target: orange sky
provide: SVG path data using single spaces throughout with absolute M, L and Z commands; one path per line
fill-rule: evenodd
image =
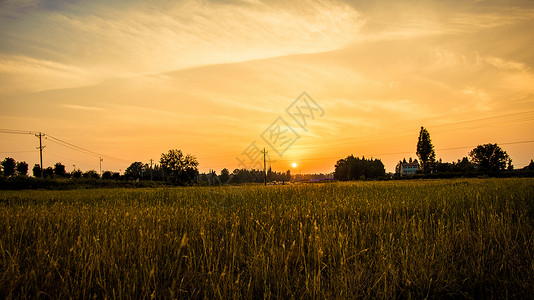
M 534 3 L 529 1 L 367 1 L 151 1 L 147 3 L 140 1 L 28 1 L 0 1 L 0 128 L 43 132 L 76 146 L 105 155 L 102 170 L 123 171 L 131 162 L 157 160 L 163 152 L 175 147 L 198 157 L 201 171 L 238 168 L 237 158 L 245 159 L 244 151 L 254 142 L 259 149 L 268 148 L 274 170 L 298 172 L 332 172 L 337 159 L 351 155 L 381 158 L 388 171 L 394 171 L 396 162 L 404 157 L 415 157 L 417 138 L 421 125 L 429 130 L 438 157 L 450 162 L 464 157 L 476 144 L 499 143 L 511 157 L 516 168 L 526 166 L 534 156 L 534 34 Z M 46 139 L 43 157 L 45 167 L 61 161 L 70 172 L 74 165 L 82 170 L 99 169 L 99 157 L 60 145 L 57 140 Z M 32 135 L 0 133 L 0 157 L 9 157 L 32 164 L 39 162 L 38 139 Z M 315 102 L 314 116 L 302 128 L 286 110 L 305 91 Z M 286 124 L 288 138 L 299 136 L 289 147 L 269 145 L 268 128 Z M 294 105 L 303 106 L 302 98 Z

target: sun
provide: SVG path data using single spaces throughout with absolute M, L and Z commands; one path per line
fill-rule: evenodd
M 295 168 L 297 167 L 297 163 L 293 162 L 295 163 L 292 163 L 292 167 Z

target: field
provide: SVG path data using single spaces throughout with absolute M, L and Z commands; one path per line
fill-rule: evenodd
M 534 179 L 459 179 L 455 180 L 366 182 L 266 186 L 190 187 L 162 189 L 106 189 L 59 191 L 0 191 L 0 294 L 7 298 L 35 297 L 48 298 L 301 298 L 423 298 L 427 297 L 498 298 L 530 298 L 534 292 Z

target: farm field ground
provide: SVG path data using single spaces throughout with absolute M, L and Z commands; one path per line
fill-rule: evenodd
M 530 298 L 534 292 L 534 179 L 457 179 L 445 180 L 354 182 L 273 186 L 245 186 L 75 190 L 63 191 L 0 191 L 0 294 L 7 298 L 33 297 L 48 298 L 259 298 L 435 298 Z

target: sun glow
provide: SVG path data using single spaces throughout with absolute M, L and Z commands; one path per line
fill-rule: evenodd
M 293 162 L 295 163 L 292 163 L 292 167 L 295 168 L 297 167 L 297 163 Z

